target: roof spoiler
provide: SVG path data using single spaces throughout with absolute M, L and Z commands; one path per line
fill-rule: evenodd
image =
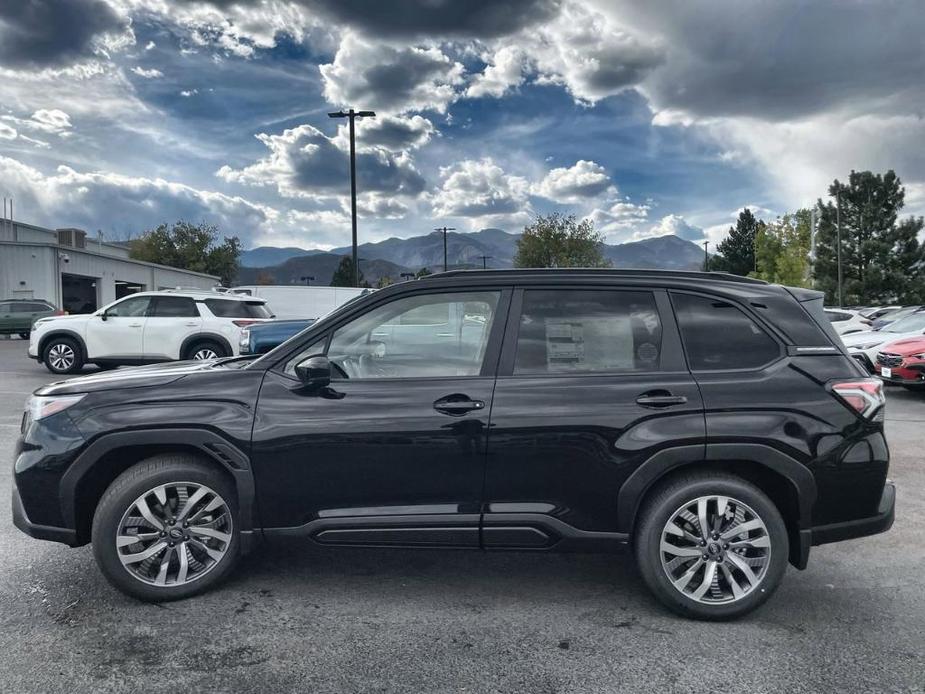
M 815 300 L 824 299 L 825 294 L 821 291 L 797 287 L 784 286 L 784 287 L 798 302 L 802 303 Z

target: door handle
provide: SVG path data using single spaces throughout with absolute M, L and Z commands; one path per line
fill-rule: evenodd
M 437 400 L 433 404 L 434 409 L 441 413 L 453 416 L 460 416 L 468 412 L 484 409 L 485 403 L 480 400 L 472 400 L 468 396 L 461 394 L 453 394 Z
M 199 325 L 199 323 L 197 322 L 189 322 L 184 324 L 187 327 L 195 327 Z
M 142 325 L 141 323 L 136 323 L 138 324 L 129 324 L 129 327 L 135 328 L 139 328 L 143 326 Z
M 655 408 L 664 408 L 687 403 L 687 398 L 683 396 L 674 395 L 667 391 L 656 391 L 649 393 L 645 393 L 636 398 L 636 403 L 644 407 Z

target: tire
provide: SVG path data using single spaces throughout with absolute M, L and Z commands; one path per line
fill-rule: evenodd
M 196 360 L 222 357 L 227 356 L 226 351 L 222 345 L 215 341 L 211 340 L 202 340 L 192 343 L 187 349 L 184 358 L 188 360 Z M 210 353 L 215 356 L 198 356 L 196 355 Z
M 707 620 L 726 620 L 741 617 L 763 604 L 778 587 L 786 570 L 789 554 L 788 534 L 781 514 L 772 501 L 753 484 L 732 475 L 720 473 L 693 473 L 676 478 L 655 490 L 646 500 L 640 514 L 634 541 L 634 548 L 640 572 L 647 586 L 664 605 L 681 616 Z M 709 533 L 705 547 L 700 529 L 700 502 L 707 499 L 703 508 L 711 531 L 718 516 L 720 525 L 718 541 L 715 533 Z M 762 525 L 735 535 L 728 534 L 732 528 L 756 520 Z M 722 497 L 727 499 L 725 514 L 719 514 Z M 711 581 L 706 580 L 710 571 L 718 577 Z M 665 551 L 663 542 L 672 546 L 672 551 Z M 670 530 L 670 521 L 677 521 Z M 678 515 L 687 512 L 686 519 Z
M 24 340 L 29 340 L 30 338 L 30 333 L 28 332 L 19 332 L 19 337 Z
M 180 454 L 162 454 L 138 463 L 118 477 L 106 490 L 95 511 L 92 527 L 93 553 L 103 574 L 114 587 L 126 594 L 144 601 L 157 602 L 186 598 L 210 589 L 224 579 L 234 568 L 240 553 L 240 542 L 237 500 L 235 487 L 220 471 L 192 456 Z M 119 541 L 131 535 L 141 537 L 137 543 Z M 192 507 L 183 511 L 188 500 L 194 500 Z M 179 523 L 184 514 L 189 526 Z M 185 503 L 181 490 L 186 490 Z
M 84 364 L 84 360 L 82 348 L 76 339 L 69 337 L 53 337 L 46 343 L 42 355 L 42 360 L 47 369 L 53 374 L 70 374 L 80 371 Z

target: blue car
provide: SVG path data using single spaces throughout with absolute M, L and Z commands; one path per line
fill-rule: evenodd
M 262 354 L 266 353 L 314 323 L 316 319 L 292 319 L 261 322 L 250 325 L 242 330 L 239 345 L 241 355 L 256 354 Z

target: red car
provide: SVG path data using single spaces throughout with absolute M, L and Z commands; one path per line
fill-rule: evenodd
M 901 385 L 911 390 L 925 390 L 925 337 L 918 336 L 899 340 L 886 344 L 877 355 L 877 374 L 886 382 Z

